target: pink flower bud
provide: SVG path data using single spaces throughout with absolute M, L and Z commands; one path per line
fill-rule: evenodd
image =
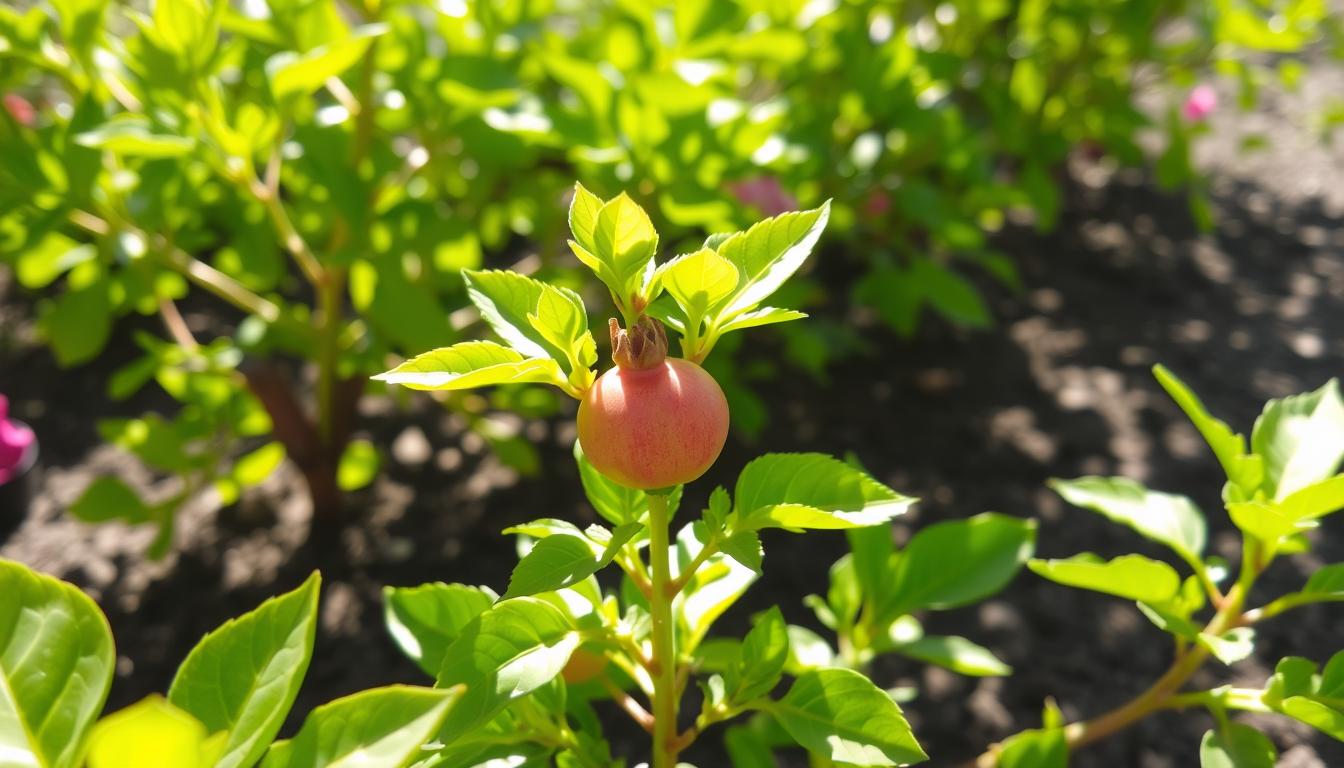
M 1201 84 L 1193 89 L 1187 97 L 1182 106 L 1182 115 L 1187 121 L 1198 122 L 1203 120 L 1217 108 L 1217 95 L 1214 89 L 1206 84 Z
M 32 127 L 36 122 L 36 111 L 30 102 L 20 95 L 13 93 L 8 93 L 3 96 L 4 108 L 16 122 L 25 127 Z
M 871 217 L 880 217 L 889 211 L 891 207 L 891 200 L 889 195 L 885 189 L 879 187 L 875 187 L 870 191 L 863 204 L 863 210 L 865 214 Z
M 8 400 L 4 395 L 0 395 L 0 484 L 7 482 L 13 474 L 22 469 L 35 441 L 35 436 L 30 428 L 8 419 Z
M 761 176 L 732 182 L 727 185 L 728 191 L 741 203 L 755 208 L 768 217 L 799 209 L 797 200 L 785 190 L 776 178 L 769 176 Z

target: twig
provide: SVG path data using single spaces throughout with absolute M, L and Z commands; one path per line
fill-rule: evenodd
M 654 717 L 627 692 L 618 687 L 605 676 L 601 676 L 600 681 L 604 689 L 621 708 L 642 728 L 647 732 L 652 733 L 654 729 Z

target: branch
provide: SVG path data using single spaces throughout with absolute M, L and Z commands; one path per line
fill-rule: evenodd
M 647 732 L 652 733 L 654 728 L 654 717 L 627 692 L 619 688 L 604 675 L 600 679 L 603 688 L 620 707 L 642 728 Z

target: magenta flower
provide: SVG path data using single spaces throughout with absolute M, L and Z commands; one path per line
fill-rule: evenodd
M 1212 86 L 1201 84 L 1193 89 L 1187 97 L 1182 106 L 1182 114 L 1185 119 L 1191 122 L 1198 122 L 1203 120 L 1217 108 L 1217 95 Z
M 4 395 L 0 395 L 0 486 L 9 481 L 14 474 L 21 470 L 35 441 L 35 436 L 30 428 L 8 419 L 8 400 Z
M 3 105 L 6 110 L 16 122 L 25 127 L 32 127 L 36 121 L 36 111 L 32 104 L 20 95 L 12 93 L 8 93 L 3 96 Z
M 798 209 L 798 201 L 784 189 L 776 178 L 769 176 L 759 176 L 728 183 L 727 190 L 741 203 L 755 208 L 767 216 L 774 216 Z

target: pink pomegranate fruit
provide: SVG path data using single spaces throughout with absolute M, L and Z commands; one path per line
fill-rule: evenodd
M 643 490 L 665 489 L 697 479 L 715 462 L 725 442 L 729 423 L 729 410 L 725 396 L 716 381 L 696 363 L 666 356 L 667 340 L 662 324 L 651 318 L 643 317 L 630 329 L 621 329 L 615 318 L 611 322 L 614 367 L 599 377 L 581 402 L 578 414 L 579 443 L 589 462 L 607 477 L 626 487 Z

